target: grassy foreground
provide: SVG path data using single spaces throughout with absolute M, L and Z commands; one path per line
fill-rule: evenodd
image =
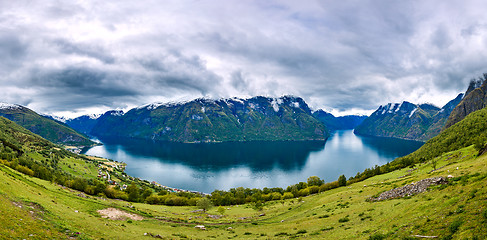
M 436 236 L 440 239 L 487 239 L 487 155 L 476 157 L 477 152 L 472 146 L 438 156 L 437 171 L 432 171 L 432 165 L 428 163 L 373 177 L 364 181 L 300 199 L 291 199 L 264 203 L 263 210 L 255 210 L 252 205 L 227 206 L 222 217 L 217 211 L 217 206 L 206 213 L 198 212 L 195 207 L 174 207 L 136 203 L 87 196 L 77 191 L 59 186 L 43 180 L 27 176 L 0 164 L 0 239 L 65 239 L 69 237 L 76 239 L 153 239 L 150 235 L 168 239 L 302 239 L 420 239 L 414 235 L 429 236 Z M 366 200 L 382 192 L 429 177 L 453 175 L 450 184 L 431 187 L 429 191 L 415 196 L 378 202 L 371 202 Z M 98 211 L 109 208 L 113 208 L 145 218 L 141 220 L 134 220 L 120 216 L 116 220 L 104 219 Z M 204 225 L 206 230 L 196 229 L 195 225 Z

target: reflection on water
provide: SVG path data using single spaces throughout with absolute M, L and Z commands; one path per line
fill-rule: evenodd
M 405 155 L 419 148 L 423 143 L 401 140 L 357 136 L 350 130 L 335 132 L 326 143 L 318 141 L 296 142 L 247 142 L 204 144 L 188 144 L 125 139 L 99 139 L 105 144 L 84 150 L 84 154 L 100 156 L 128 163 L 126 172 L 133 176 L 152 181 L 156 181 L 164 185 L 185 189 L 207 192 L 211 192 L 215 189 L 227 190 L 233 187 L 248 187 L 252 188 L 275 187 L 284 187 L 305 180 L 310 176 L 318 176 L 328 182 L 336 180 L 340 174 L 344 174 L 348 177 L 375 165 L 382 165 L 399 156 Z
M 276 166 L 282 169 L 287 170 L 299 169 L 303 166 L 310 152 L 323 150 L 325 143 L 324 141 L 291 142 L 287 141 L 279 142 L 238 142 L 189 144 L 181 143 L 126 139 L 100 139 L 112 153 L 115 149 L 119 148 L 133 156 L 144 157 L 155 157 L 169 163 L 178 163 L 190 166 L 192 168 L 201 170 L 218 171 L 224 170 L 235 166 L 244 165 L 250 168 L 254 171 L 266 171 L 271 169 Z

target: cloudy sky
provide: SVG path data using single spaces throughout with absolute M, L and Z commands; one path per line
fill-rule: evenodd
M 73 116 L 89 113 L 98 113 L 111 109 L 125 109 L 153 102 L 179 101 L 202 97 L 219 98 L 223 97 L 278 96 L 291 94 L 303 97 L 314 109 L 322 108 L 339 115 L 350 113 L 368 113 L 382 104 L 406 100 L 416 103 L 429 102 L 441 106 L 461 92 L 465 92 L 469 80 L 487 71 L 487 1 L 404 1 L 400 0 L 352 1 L 259 1 L 224 0 L 192 1 L 180 0 L 144 1 L 34 1 L 0 1 L 0 101 L 25 105 L 39 112 L 58 115 Z

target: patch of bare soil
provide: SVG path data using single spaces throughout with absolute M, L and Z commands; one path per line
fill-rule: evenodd
M 105 209 L 96 211 L 103 217 L 101 218 L 107 218 L 111 220 L 124 220 L 128 219 L 137 220 L 142 220 L 144 219 L 142 216 L 135 214 L 128 213 L 118 209 L 114 208 L 109 208 Z

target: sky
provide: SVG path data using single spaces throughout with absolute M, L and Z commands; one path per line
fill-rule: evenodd
M 432 103 L 440 107 L 466 90 L 469 80 L 487 71 L 487 1 L 400 0 L 288 1 L 194 0 L 134 1 L 123 0 L 111 1 L 18 0 L 0 2 L 0 102 L 21 104 L 41 113 L 70 117 L 91 113 L 100 113 L 112 109 L 127 109 L 154 102 L 174 102 L 202 97 L 213 98 L 296 95 L 302 97 L 314 110 L 323 109 L 336 115 L 353 114 L 368 114 L 382 105 L 392 102 Z

